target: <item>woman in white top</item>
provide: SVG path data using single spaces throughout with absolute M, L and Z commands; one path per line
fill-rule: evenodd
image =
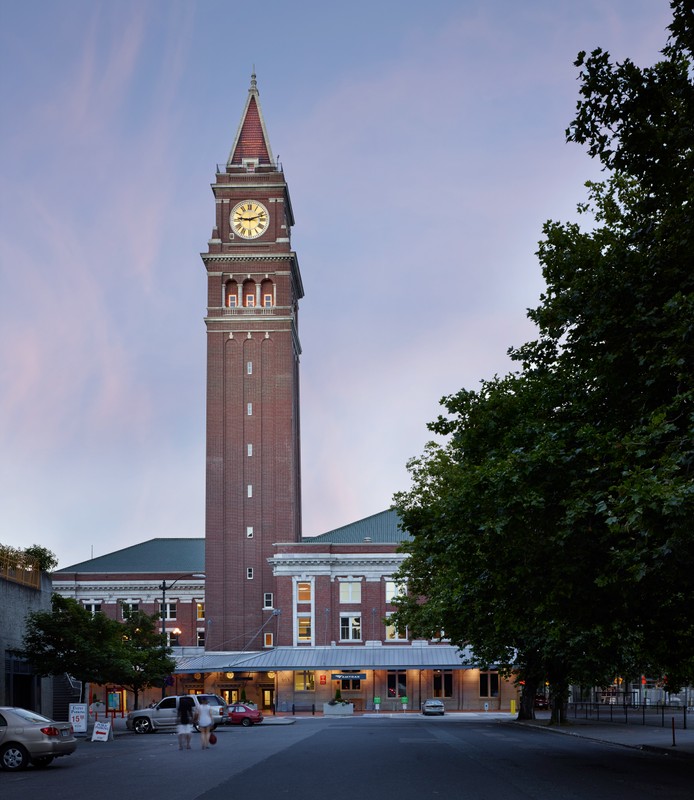
M 199 702 L 199 706 L 196 717 L 196 721 L 201 735 L 201 739 L 202 749 L 207 749 L 209 746 L 209 739 L 213 724 L 211 712 L 207 699 L 208 698 L 202 697 Z

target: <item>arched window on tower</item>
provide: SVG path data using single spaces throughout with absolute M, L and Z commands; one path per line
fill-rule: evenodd
M 225 307 L 232 308 L 238 306 L 238 283 L 234 280 L 228 280 L 225 285 L 224 295 L 225 299 L 224 303 Z
M 243 286 L 243 303 L 244 307 L 254 307 L 256 304 L 256 285 L 254 280 L 245 280 Z
M 261 301 L 262 307 L 267 308 L 271 307 L 275 305 L 274 296 L 274 285 L 272 281 L 268 279 L 264 279 L 261 284 Z

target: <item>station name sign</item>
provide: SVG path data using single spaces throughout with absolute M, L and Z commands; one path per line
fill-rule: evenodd
M 366 680 L 366 673 L 331 673 L 331 680 Z

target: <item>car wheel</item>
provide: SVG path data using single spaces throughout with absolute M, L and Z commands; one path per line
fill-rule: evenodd
M 11 743 L 4 746 L 0 751 L 0 767 L 5 770 L 12 771 L 17 771 L 25 769 L 28 765 L 29 761 L 29 756 L 27 750 L 20 744 Z
M 241 722 L 242 726 L 247 727 L 251 726 L 252 724 L 251 720 L 249 718 L 245 717 Z
M 151 722 L 148 718 L 144 717 L 137 717 L 133 722 L 133 728 L 136 734 L 145 734 L 151 732 L 152 726 Z
M 44 768 L 49 766 L 53 762 L 54 758 L 53 756 L 45 756 L 32 759 L 31 763 L 37 768 Z

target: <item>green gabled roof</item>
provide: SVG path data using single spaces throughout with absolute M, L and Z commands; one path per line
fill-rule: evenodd
M 306 536 L 302 537 L 302 543 L 321 543 L 360 544 L 369 539 L 371 543 L 382 544 L 397 544 L 410 540 L 411 536 L 400 528 L 400 517 L 394 509 L 389 509 L 317 536 L 311 537 Z
M 205 565 L 205 538 L 156 538 L 55 571 L 52 576 L 58 576 L 62 573 L 155 573 L 159 572 L 174 573 L 203 573 Z

